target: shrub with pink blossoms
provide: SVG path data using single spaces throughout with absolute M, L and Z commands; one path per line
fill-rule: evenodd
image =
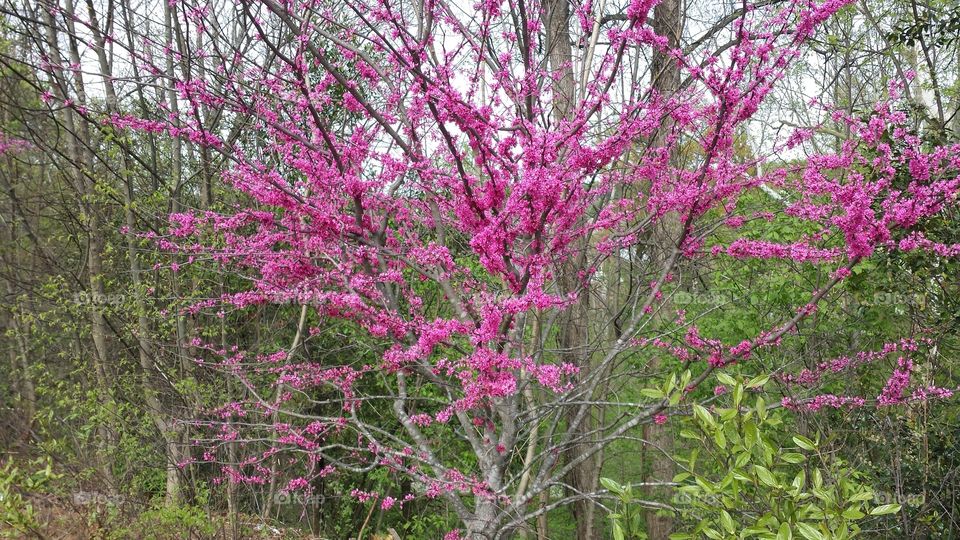
M 909 228 L 957 204 L 960 145 L 924 149 L 911 143 L 895 90 L 864 119 L 837 110 L 832 117 L 854 134 L 833 153 L 814 153 L 801 163 L 781 164 L 739 154 L 736 139 L 822 22 L 851 2 L 842 0 L 788 2 L 746 11 L 731 26 L 738 38 L 725 53 L 675 50 L 648 22 L 655 1 L 636 0 L 593 36 L 595 58 L 577 58 L 580 84 L 563 84 L 573 67 L 549 58 L 543 3 L 482 2 L 468 9 L 440 0 L 421 4 L 419 13 L 383 0 L 347 0 L 335 14 L 313 0 L 261 1 L 249 27 L 258 40 L 275 48 L 270 66 L 213 57 L 225 74 L 220 88 L 183 80 L 176 89 L 187 102 L 213 104 L 242 119 L 258 140 L 230 143 L 186 116 L 174 125 L 122 116 L 109 119 L 114 127 L 168 134 L 229 156 L 232 165 L 222 174 L 244 202 L 232 211 L 174 214 L 163 244 L 249 283 L 193 310 L 218 310 L 224 319 L 267 304 L 306 306 L 293 344 L 256 356 L 205 345 L 207 362 L 240 380 L 246 397 L 219 410 L 210 426 L 244 418 L 249 441 L 268 441 L 266 452 L 245 444 L 246 458 L 224 470 L 231 481 L 264 483 L 272 476 L 297 474 L 296 488 L 336 470 L 362 473 L 378 468 L 410 481 L 415 496 L 445 498 L 469 537 L 508 535 L 537 513 L 530 502 L 565 481 L 577 466 L 645 424 L 663 425 L 672 414 L 687 414 L 700 384 L 709 385 L 715 372 L 748 363 L 778 348 L 859 265 L 882 252 L 924 250 L 951 257 L 958 248 L 928 240 Z M 780 320 L 768 320 L 751 335 L 729 342 L 702 332 L 691 312 L 674 325 L 673 286 L 694 281 L 693 267 L 712 259 L 808 265 L 829 274 Z M 609 403 L 640 372 L 630 362 L 653 357 L 671 360 L 695 376 L 641 403 Z M 629 74 L 626 64 L 639 51 L 656 51 L 675 65 L 685 84 L 668 94 Z M 909 359 L 896 367 L 877 401 L 885 405 L 950 391 L 911 389 Z M 786 399 L 784 406 L 809 409 L 862 406 L 865 399 L 824 394 Z M 805 233 L 790 240 L 756 237 L 750 221 L 789 222 Z M 742 203 L 767 189 L 789 196 L 779 213 L 748 211 Z M 813 384 L 830 366 L 784 377 Z M 220 462 L 217 444 L 244 438 L 231 428 L 207 449 Z M 782 147 L 808 144 L 811 134 L 805 130 L 784 139 Z M 670 158 L 685 148 L 699 149 L 689 163 Z M 335 334 L 322 352 L 302 345 Z M 367 503 L 380 495 L 356 488 L 352 496 Z M 581 24 L 579 39 L 589 44 L 594 25 Z M 616 406 L 616 421 L 595 412 Z M 275 43 L 274 30 L 291 36 L 289 43 Z M 597 494 L 570 493 L 568 504 Z M 634 265 L 630 276 L 615 273 L 624 264 Z M 379 503 L 387 511 L 397 502 L 389 496 Z M 276 465 L 290 455 L 296 468 Z

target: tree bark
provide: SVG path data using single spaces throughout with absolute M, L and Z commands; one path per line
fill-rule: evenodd
M 108 368 L 110 362 L 107 339 L 107 324 L 100 303 L 105 297 L 103 256 L 104 236 L 93 176 L 93 158 L 87 145 L 92 141 L 88 122 L 66 106 L 59 112 L 61 125 L 69 132 L 66 138 L 67 152 L 71 162 L 64 170 L 73 183 L 79 199 L 79 210 L 85 218 L 87 275 L 90 296 L 89 315 L 91 326 L 91 337 L 94 346 L 93 365 L 97 385 L 96 395 L 108 418 L 115 418 L 115 407 L 112 401 L 112 376 Z M 83 107 L 87 104 L 87 97 L 82 73 L 79 69 L 73 70 L 72 84 L 75 98 L 69 94 L 71 82 L 63 69 L 64 59 L 60 49 L 57 22 L 52 14 L 59 12 L 58 6 L 45 3 L 42 7 L 49 53 L 54 63 L 50 68 L 50 75 L 54 78 L 53 91 L 62 102 L 73 100 Z M 109 491 L 115 493 L 116 485 L 109 462 L 110 449 L 116 437 L 111 426 L 102 423 L 96 428 L 99 447 L 97 466 Z M 72 0 L 67 0 L 64 17 L 67 27 L 67 41 L 71 62 L 78 66 L 82 64 L 73 22 L 75 14 Z
M 137 224 L 134 211 L 135 195 L 134 183 L 130 173 L 133 169 L 127 149 L 120 149 L 123 177 L 124 216 L 126 228 L 125 236 L 129 271 L 137 316 L 136 336 L 141 384 L 147 412 L 163 440 L 166 459 L 166 482 L 165 505 L 175 506 L 179 500 L 180 488 L 177 442 L 170 437 L 171 426 L 159 397 L 160 390 L 153 382 L 153 375 L 157 368 L 154 349 L 150 339 L 151 333 L 141 276 L 136 237 Z M 109 30 L 101 31 L 93 2 L 88 0 L 86 2 L 95 49 L 105 93 L 107 110 L 112 114 L 120 114 L 117 95 L 113 80 L 112 67 L 107 57 L 105 33 Z
M 587 244 L 586 239 L 580 239 L 573 248 L 575 255 L 562 265 L 558 279 L 560 288 L 564 293 L 576 292 L 579 300 L 564 313 L 559 322 L 558 342 L 560 361 L 575 365 L 580 369 L 578 377 L 582 379 L 589 377 L 591 372 L 591 355 L 587 352 L 590 299 L 589 283 L 581 282 L 580 273 L 585 264 Z M 568 0 L 549 0 L 543 3 L 546 15 L 546 41 L 548 61 L 555 80 L 552 90 L 552 120 L 558 125 L 571 119 L 576 95 L 570 29 L 570 6 Z M 595 492 L 599 483 L 599 454 L 593 458 L 582 461 L 569 474 L 566 481 L 572 494 L 584 496 L 571 504 L 576 527 L 576 539 L 581 540 L 593 540 L 599 537 L 595 504 L 589 495 Z M 565 449 L 566 459 L 572 459 L 580 455 L 591 445 L 597 423 L 597 411 L 591 409 L 573 430 L 570 446 Z M 567 420 L 572 424 L 579 411 L 579 407 L 570 407 Z M 583 399 L 589 401 L 592 397 L 584 395 Z
M 648 424 L 645 429 L 644 438 L 652 447 L 644 454 L 650 458 L 650 479 L 655 482 L 667 482 L 673 479 L 675 465 L 672 455 L 674 444 L 672 429 L 666 425 Z M 680 0 L 663 0 L 654 7 L 653 29 L 658 34 L 668 38 L 669 48 L 679 47 L 682 28 L 682 18 Z M 678 90 L 680 83 L 680 72 L 675 60 L 655 49 L 653 55 L 651 66 L 652 87 L 662 95 L 670 95 Z M 663 257 L 676 245 L 681 226 L 678 216 L 665 216 L 656 229 L 654 242 Z M 673 529 L 673 517 L 649 509 L 646 515 L 648 540 L 667 540 Z M 664 117 L 651 147 L 663 146 L 672 128 L 670 117 Z M 669 498 L 670 488 L 650 488 L 649 495 L 655 499 Z M 650 372 L 656 374 L 660 368 L 659 359 L 655 356 L 650 365 Z M 661 266 L 661 257 L 651 257 L 654 269 Z M 667 313 L 669 309 L 663 306 L 660 312 Z M 671 162 L 676 158 L 671 154 Z

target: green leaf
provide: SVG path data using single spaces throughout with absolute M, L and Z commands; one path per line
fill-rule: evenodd
M 719 373 L 717 376 L 718 381 L 725 385 L 732 386 L 736 385 L 737 381 L 732 377 L 728 374 L 724 373 Z
M 797 528 L 801 535 L 802 535 L 809 540 L 826 540 L 826 537 L 818 530 L 812 526 L 806 523 L 796 523 Z
M 758 396 L 755 407 L 757 412 L 758 418 L 760 419 L 761 423 L 766 420 L 767 414 L 765 401 L 763 400 L 762 396 Z
M 798 490 L 802 490 L 805 483 L 805 471 L 800 470 L 794 479 L 791 485 Z
M 724 435 L 722 430 L 718 430 L 714 436 L 714 440 L 717 445 L 720 449 L 725 449 L 726 445 L 726 439 Z
M 777 487 L 778 484 L 774 476 L 769 469 L 759 465 L 754 465 L 754 469 L 757 475 L 761 482 L 771 487 Z
M 777 540 L 792 540 L 792 531 L 788 523 L 785 522 L 780 525 L 777 536 Z
M 759 440 L 759 431 L 756 424 L 751 420 L 745 421 L 743 426 L 746 445 L 749 448 L 753 447 Z
M 735 532 L 736 528 L 734 521 L 731 515 L 725 510 L 721 510 L 721 523 L 723 527 L 727 532 L 731 534 Z
M 613 522 L 613 534 L 614 540 L 624 540 L 625 538 L 624 532 L 619 522 Z
M 770 376 L 768 375 L 762 375 L 754 378 L 749 381 L 746 385 L 747 388 L 759 388 L 764 386 L 769 380 Z
M 866 516 L 865 514 L 855 507 L 851 507 L 844 510 L 841 515 L 845 518 L 851 520 L 858 520 Z
M 609 478 L 604 477 L 600 479 L 601 485 L 612 493 L 619 494 L 623 493 L 623 487 L 621 486 L 615 481 Z
M 737 408 L 719 408 L 715 410 L 715 411 L 723 422 L 728 422 L 733 419 L 737 417 L 740 413 Z
M 804 455 L 797 453 L 785 453 L 780 456 L 782 460 L 788 463 L 795 464 L 802 463 L 806 459 Z
M 816 451 L 816 444 L 811 440 L 801 435 L 797 435 L 793 437 L 794 443 L 801 448 L 810 451 Z
M 869 513 L 873 516 L 885 515 L 900 512 L 901 508 L 901 504 L 885 504 L 872 509 Z
M 832 504 L 836 502 L 833 492 L 817 487 L 815 487 L 812 491 L 815 497 L 829 504 Z
M 714 428 L 716 427 L 716 422 L 711 413 L 705 408 L 698 404 L 694 404 L 693 409 L 696 416 L 704 423 Z
M 673 373 L 668 381 L 664 384 L 664 395 L 669 394 L 673 389 L 677 387 L 677 378 L 676 373 Z
M 721 540 L 722 536 L 719 532 L 711 528 L 707 528 L 702 531 L 705 536 L 714 540 Z
M 641 395 L 649 398 L 656 399 L 662 399 L 665 395 L 662 390 L 654 388 L 645 388 L 640 390 Z

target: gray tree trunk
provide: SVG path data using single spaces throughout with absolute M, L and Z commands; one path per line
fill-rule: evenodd
M 675 465 L 672 454 L 675 442 L 671 428 L 666 425 L 647 424 L 644 437 L 652 447 L 644 454 L 650 457 L 650 477 L 653 482 L 669 482 L 674 475 Z M 681 4 L 679 0 L 663 0 L 654 8 L 653 27 L 656 33 L 667 37 L 671 48 L 679 47 L 682 28 Z M 680 82 L 680 72 L 675 60 L 655 50 L 651 66 L 652 87 L 664 96 L 677 92 Z M 676 244 L 680 229 L 680 223 L 676 216 L 666 216 L 656 230 L 655 244 L 664 258 Z M 647 529 L 649 540 L 667 540 L 673 529 L 673 518 L 652 510 L 647 512 Z M 662 146 L 672 127 L 671 119 L 664 117 L 652 146 Z M 669 488 L 652 488 L 649 493 L 652 498 L 666 498 L 670 495 Z M 650 371 L 655 374 L 660 366 L 656 359 L 650 364 Z M 659 268 L 661 260 L 653 256 L 653 268 Z M 669 309 L 661 308 L 661 312 L 666 313 Z

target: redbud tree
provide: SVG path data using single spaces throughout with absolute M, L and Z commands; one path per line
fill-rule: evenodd
M 106 121 L 115 128 L 167 133 L 228 157 L 221 177 L 246 201 L 229 210 L 174 213 L 170 230 L 155 239 L 182 263 L 209 264 L 249 284 L 190 309 L 228 314 L 267 304 L 301 306 L 294 344 L 264 353 L 195 338 L 199 361 L 241 381 L 241 396 L 198 421 L 215 431 L 196 458 L 221 464 L 224 480 L 307 492 L 315 479 L 351 471 L 390 470 L 409 490 L 388 494 L 356 490 L 350 495 L 388 511 L 418 498 L 442 498 L 461 522 L 450 538 L 503 538 L 553 508 L 597 499 L 602 489 L 570 478 L 615 441 L 632 440 L 642 427 L 689 413 L 698 387 L 713 388 L 719 373 L 783 346 L 858 265 L 882 252 L 925 250 L 939 257 L 957 256 L 960 248 L 924 236 L 919 225 L 957 203 L 959 148 L 922 145 L 898 102 L 900 89 L 894 82 L 873 109 L 857 116 L 814 103 L 852 134 L 833 150 L 785 163 L 766 156 L 807 147 L 814 130 L 798 130 L 765 153 L 742 151 L 750 121 L 821 24 L 850 1 L 834 0 L 745 5 L 712 33 L 723 46 L 684 46 L 655 30 L 655 0 L 634 0 L 616 9 L 587 3 L 556 19 L 570 8 L 565 2 L 526 0 L 464 2 L 382 0 L 246 0 L 237 9 L 251 36 L 249 48 L 211 40 L 187 54 L 165 51 L 186 68 L 176 84 L 181 109 L 156 119 L 117 113 Z M 708 260 L 746 260 L 811 267 L 829 275 L 784 317 L 741 341 L 728 343 L 701 330 L 694 314 L 671 300 Z M 790 409 L 887 405 L 951 395 L 951 390 L 911 381 L 912 359 L 924 342 L 906 339 L 878 351 L 861 351 L 802 372 L 777 374 L 777 380 L 800 389 L 782 402 Z M 817 393 L 824 374 L 896 363 L 874 395 Z M 345 341 L 364 341 L 363 354 L 305 354 L 302 342 L 335 326 Z M 222 13 L 188 1 L 177 8 L 195 35 L 215 32 Z M 802 233 L 786 241 L 746 232 L 757 221 L 794 223 Z M 238 127 L 232 133 L 207 128 L 200 110 L 216 110 Z M 759 213 L 743 201 L 772 194 L 781 203 Z M 140 53 L 133 60 L 159 77 L 163 61 Z M 677 81 L 666 86 L 649 70 L 653 56 Z M 564 494 L 539 505 L 539 495 L 555 488 Z M 240 442 L 238 457 L 228 457 L 226 447 Z

